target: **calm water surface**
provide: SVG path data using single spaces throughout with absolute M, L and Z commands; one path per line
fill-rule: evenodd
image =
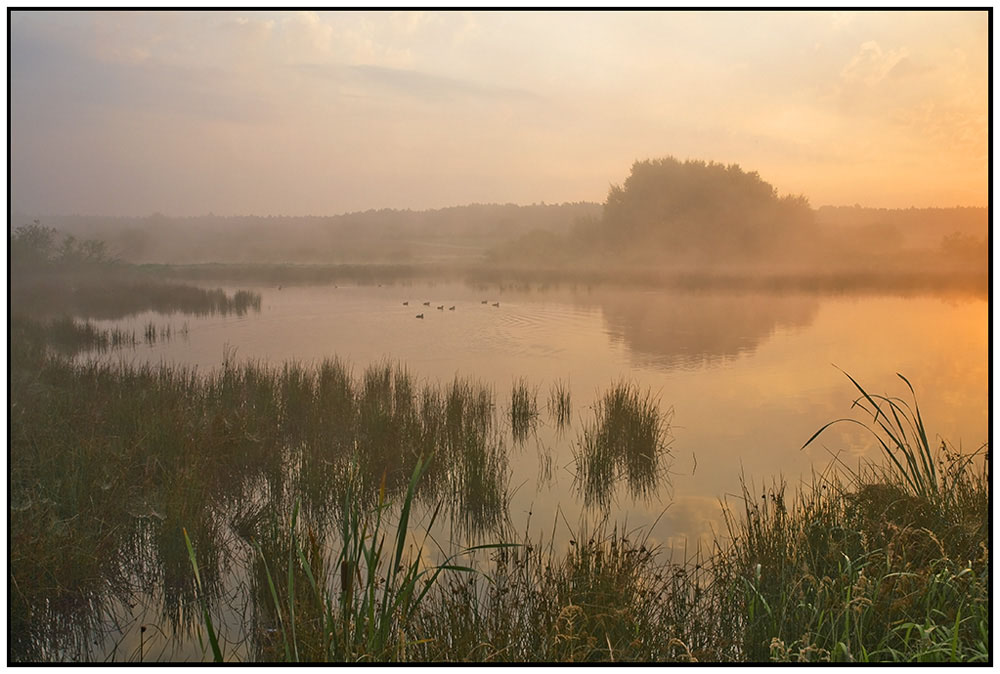
M 829 467 L 835 455 L 849 466 L 880 457 L 873 439 L 851 425 L 834 426 L 805 451 L 799 448 L 824 423 L 848 415 L 856 392 L 838 366 L 871 391 L 910 398 L 898 372 L 913 382 L 928 432 L 970 452 L 988 439 L 987 298 L 961 297 L 822 296 L 807 294 L 704 293 L 610 288 L 484 288 L 457 284 L 303 286 L 255 288 L 263 295 L 262 312 L 241 317 L 194 317 L 147 314 L 104 324 L 132 327 L 139 336 L 148 322 L 172 328 L 173 339 L 111 355 L 115 359 L 189 364 L 203 370 L 220 366 L 226 356 L 278 364 L 293 360 L 305 365 L 336 356 L 352 364 L 356 377 L 372 362 L 399 361 L 423 382 L 446 384 L 459 375 L 492 385 L 500 414 L 508 407 L 513 383 L 522 377 L 536 390 L 541 414 L 537 431 L 521 446 L 508 440 L 512 475 L 510 516 L 515 529 L 566 543 L 575 531 L 606 514 L 585 508 L 574 484 L 573 448 L 599 394 L 616 381 L 630 380 L 658 396 L 661 410 L 671 412 L 670 476 L 653 499 L 636 499 L 620 488 L 608 515 L 612 521 L 643 530 L 670 555 L 689 555 L 723 529 L 720 501 L 738 505 L 742 479 L 758 488 L 782 476 L 792 487 Z M 568 381 L 572 395 L 572 426 L 560 433 L 544 408 L 552 384 Z
M 834 365 L 849 373 L 871 392 L 909 397 L 898 371 L 914 384 L 928 431 L 971 450 L 988 437 L 987 304 L 985 298 L 881 297 L 696 293 L 626 289 L 478 289 L 464 284 L 422 285 L 262 287 L 262 312 L 243 316 L 197 318 L 143 314 L 117 323 L 141 331 L 147 322 L 172 326 L 173 339 L 112 356 L 124 360 L 181 363 L 207 369 L 220 366 L 225 355 L 277 364 L 292 360 L 306 365 L 337 356 L 351 363 L 357 376 L 372 362 L 398 361 L 425 382 L 446 383 L 461 375 L 493 385 L 501 411 L 508 405 L 513 381 L 522 377 L 538 390 L 541 418 L 537 436 L 512 457 L 518 504 L 540 516 L 556 507 L 576 509 L 571 448 L 581 419 L 590 419 L 595 398 L 615 381 L 631 380 L 657 394 L 663 411 L 672 410 L 673 480 L 658 502 L 648 504 L 620 498 L 617 507 L 637 526 L 670 507 L 655 529 L 660 541 L 699 534 L 717 520 L 719 498 L 739 492 L 740 474 L 757 483 L 782 474 L 791 484 L 827 467 L 832 451 L 849 463 L 878 456 L 873 441 L 843 425 L 822 436 L 824 442 L 800 452 L 799 448 L 823 423 L 848 414 L 856 390 Z M 574 428 L 558 435 L 544 408 L 553 382 L 571 384 Z M 539 445 L 553 451 L 553 484 L 537 485 Z

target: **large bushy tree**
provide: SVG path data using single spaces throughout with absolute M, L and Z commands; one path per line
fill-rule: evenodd
M 804 196 L 779 196 L 776 189 L 754 172 L 745 172 L 738 165 L 689 160 L 684 162 L 668 156 L 662 159 L 635 162 L 625 184 L 611 187 L 605 206 L 602 223 L 603 243 L 618 251 L 641 250 L 670 257 L 693 256 L 697 259 L 720 259 L 769 257 L 797 247 L 808 239 L 815 227 L 814 214 Z

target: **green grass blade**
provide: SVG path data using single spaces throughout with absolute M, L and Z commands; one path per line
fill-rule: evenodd
M 919 409 L 919 405 L 912 384 L 902 374 L 896 373 L 907 385 L 913 398 L 914 408 L 913 416 L 920 441 L 922 454 L 929 468 L 928 473 L 932 478 L 933 482 L 932 486 L 936 491 L 937 483 L 936 470 L 921 414 Z
M 849 374 L 842 370 L 841 371 L 854 385 L 862 395 L 876 410 L 873 414 L 875 415 L 875 419 L 877 420 L 879 414 L 884 414 L 879 406 L 868 392 Z
M 294 552 L 297 545 L 297 541 L 295 530 L 299 505 L 298 499 L 293 509 L 291 521 L 291 544 L 289 549 L 288 568 L 288 580 L 287 589 L 289 613 L 289 625 L 294 661 L 298 663 L 299 659 L 295 626 L 295 597 Z
M 916 420 L 921 441 L 923 446 L 929 450 L 929 445 L 922 420 L 914 389 L 912 385 L 906 377 L 899 373 L 897 374 L 907 385 L 913 397 Z
M 262 550 L 258 542 L 254 543 L 264 569 L 266 578 L 274 605 L 282 636 L 286 660 L 290 662 L 291 656 L 284 621 L 281 609 L 281 603 L 278 597 L 276 589 Z
M 833 425 L 842 422 L 852 422 L 864 426 L 855 420 L 847 418 L 841 418 L 829 422 L 825 424 L 818 430 L 800 447 L 800 451 L 805 449 L 807 447 L 820 435 L 828 428 Z
M 215 662 L 223 662 L 224 658 L 217 638 L 203 593 L 202 584 L 194 550 L 185 527 L 182 531 L 188 553 L 194 572 L 199 599 L 202 606 L 203 616 L 208 634 L 213 656 Z
M 411 477 L 400 514 L 395 551 L 392 561 L 386 575 L 386 582 L 380 614 L 380 632 L 385 635 L 389 627 L 390 609 L 390 599 L 394 600 L 392 604 L 398 605 L 400 596 L 392 597 L 396 586 L 396 580 L 406 543 L 410 511 L 414 498 L 417 484 L 427 464 L 421 457 L 417 462 Z

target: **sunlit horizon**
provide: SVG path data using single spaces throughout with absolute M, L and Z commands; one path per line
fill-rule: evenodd
M 328 215 L 385 208 L 422 210 L 469 204 L 603 202 L 611 186 L 623 183 L 635 161 L 669 156 L 738 165 L 770 182 L 780 194 L 804 195 L 813 207 L 856 204 L 879 208 L 988 206 L 988 11 L 539 12 L 367 11 L 76 12 L 13 10 L 10 15 L 10 208 L 28 215 Z

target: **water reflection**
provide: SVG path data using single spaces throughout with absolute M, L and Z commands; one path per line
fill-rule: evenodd
M 205 390 L 185 375 L 171 394 L 168 377 L 154 370 L 129 389 L 116 387 L 106 371 L 85 386 L 90 404 L 78 414 L 79 428 L 104 428 L 111 446 L 130 462 L 99 464 L 89 488 L 111 496 L 128 518 L 115 531 L 114 570 L 72 587 L 84 600 L 12 606 L 12 659 L 127 659 L 144 651 L 138 624 L 156 625 L 157 643 L 172 641 L 170 653 L 197 658 L 198 604 L 182 534 L 185 528 L 195 544 L 210 603 L 241 659 L 274 652 L 276 615 L 255 544 L 271 559 L 287 560 L 290 514 L 299 502 L 301 539 L 334 551 L 350 495 L 367 508 L 401 499 L 417 456 L 435 454 L 417 498 L 422 521 L 441 503 L 436 540 L 466 543 L 524 531 L 525 512 L 543 527 L 578 516 L 621 518 L 677 551 L 705 540 L 718 520 L 718 500 L 736 488 L 742 467 L 751 475 L 799 475 L 830 462 L 827 453 L 797 452 L 803 441 L 825 422 L 841 414 L 852 391 L 828 363 L 836 362 L 876 388 L 903 370 L 921 391 L 921 406 L 943 437 L 964 439 L 985 427 L 987 390 L 986 303 L 783 295 L 617 291 L 493 289 L 501 307 L 483 305 L 481 288 L 442 284 L 432 287 L 308 288 L 266 292 L 260 315 L 192 318 L 189 339 L 163 340 L 128 354 L 128 362 L 200 363 Z M 671 493 L 665 491 L 666 455 L 617 447 L 603 396 L 623 379 L 660 397 L 655 408 L 673 424 Z M 53 427 L 44 405 L 49 389 L 12 377 L 11 448 L 29 447 L 32 429 Z M 22 551 L 35 523 L 49 521 L 31 482 L 17 472 L 11 479 L 12 550 Z M 851 461 L 867 454 L 870 442 L 848 435 L 828 438 L 832 451 L 852 450 Z M 406 297 L 457 307 L 415 322 Z M 124 398 L 137 404 L 111 428 L 102 395 Z M 188 446 L 190 462 L 158 466 L 176 443 Z M 321 565 L 328 588 L 337 588 L 339 569 Z M 133 470 L 144 477 L 134 489 L 118 483 Z M 146 612 L 123 610 L 143 591 Z M 538 414 L 537 391 L 547 392 L 546 414 Z M 569 545 L 561 525 L 552 545 Z M 333 354 L 349 355 L 360 375 Z M 176 415 L 149 425 L 165 409 Z M 144 314 L 133 330 L 155 318 Z
M 751 354 L 779 328 L 802 328 L 811 324 L 818 312 L 820 301 L 816 295 L 699 292 L 693 293 L 666 293 L 658 290 L 640 293 L 624 292 L 597 296 L 611 339 L 621 340 L 635 357 L 664 368 L 696 369 L 716 365 L 730 358 Z

